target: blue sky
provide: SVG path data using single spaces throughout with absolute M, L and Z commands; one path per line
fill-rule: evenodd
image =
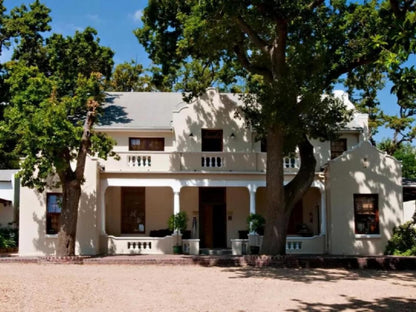
M 110 47 L 115 53 L 114 60 L 116 64 L 132 60 L 136 61 L 147 67 L 150 63 L 146 53 L 134 35 L 133 30 L 142 25 L 140 19 L 144 8 L 147 4 L 147 0 L 41 0 L 41 2 L 51 9 L 52 25 L 52 32 L 60 33 L 67 36 L 72 35 L 78 30 L 82 31 L 88 26 L 95 28 L 98 32 L 98 36 L 102 45 Z M 383 110 L 390 114 L 394 113 L 397 109 L 395 102 L 395 98 L 389 91 L 392 85 L 388 85 L 384 90 L 380 92 L 379 97 Z M 4 0 L 4 5 L 8 9 L 21 4 L 29 4 L 34 0 Z M 389 136 L 389 132 L 381 128 L 379 133 L 376 137 L 376 141 Z M 4 50 L 0 58 L 0 62 L 10 58 L 12 50 Z M 412 63 L 416 63 L 414 59 Z
M 98 36 L 102 45 L 110 47 L 116 53 L 114 59 L 116 64 L 121 63 L 125 61 L 136 60 L 146 66 L 150 63 L 144 50 L 140 45 L 137 39 L 133 34 L 133 30 L 141 25 L 140 19 L 143 8 L 147 5 L 147 0 L 41 0 L 41 2 L 51 9 L 52 25 L 52 32 L 60 33 L 64 35 L 72 35 L 78 30 L 82 31 L 88 26 L 95 28 L 98 32 Z M 4 5 L 8 9 L 21 4 L 30 4 L 34 0 L 4 0 Z M 2 58 L 6 58 L 11 54 L 10 50 L 4 52 Z

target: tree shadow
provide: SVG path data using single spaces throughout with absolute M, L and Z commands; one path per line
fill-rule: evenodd
M 297 299 L 292 300 L 298 302 L 299 306 L 295 309 L 289 309 L 285 311 L 305 311 L 315 312 L 329 311 L 327 312 L 336 311 L 386 311 L 415 311 L 416 303 L 416 299 L 395 297 L 390 297 L 380 298 L 375 301 L 377 302 L 364 300 L 344 295 L 341 296 L 349 302 L 345 303 L 322 303 L 318 302 L 312 303 Z
M 240 267 L 236 268 L 228 268 L 223 271 L 234 273 L 233 279 L 255 278 L 268 279 L 276 279 L 308 284 L 312 284 L 318 282 L 331 282 L 335 283 L 341 280 L 362 280 L 381 281 L 387 278 L 393 278 L 400 282 L 393 282 L 398 285 L 402 282 L 407 284 L 406 286 L 416 288 L 416 272 L 412 271 L 402 271 L 398 272 L 392 271 L 364 270 L 327 269 L 323 269 L 315 268 L 316 269 L 304 268 L 299 269 L 287 268 L 261 267 L 262 268 L 244 267 Z
M 103 107 L 101 116 L 99 117 L 98 126 L 107 126 L 119 124 L 125 124 L 129 123 L 133 121 L 132 119 L 127 117 L 128 115 L 126 108 L 120 105 L 123 102 L 118 101 L 117 105 L 113 105 L 116 99 L 120 98 L 120 95 L 112 94 L 107 93 L 106 96 L 105 103 Z

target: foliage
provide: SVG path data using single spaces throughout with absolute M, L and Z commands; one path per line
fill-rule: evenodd
M 242 98 L 246 104 L 245 115 L 254 129 L 266 138 L 268 156 L 266 177 L 267 191 L 266 225 L 262 251 L 270 254 L 285 253 L 286 229 L 289 215 L 295 204 L 304 194 L 314 179 L 315 160 L 309 138 L 331 139 L 349 118 L 342 104 L 331 96 L 332 87 L 340 77 L 365 65 L 374 66 L 380 62 L 392 62 L 400 52 L 411 50 L 415 34 L 415 3 L 395 0 L 354 2 L 344 0 L 328 1 L 310 0 L 292 1 L 286 0 L 280 1 L 194 0 L 184 1 L 150 0 L 143 14 L 143 26 L 134 32 L 162 73 L 166 77 L 164 81 L 183 91 L 187 102 L 203 93 L 208 86 L 216 85 L 223 89 L 232 89 L 244 83 Z M 283 155 L 294 150 L 297 146 L 301 160 L 301 167 L 296 176 L 287 184 L 283 184 Z
M 388 140 L 384 140 L 378 144 L 378 148 L 389 153 L 393 150 L 392 156 L 393 156 L 402 163 L 402 177 L 410 179 L 416 179 L 416 151 L 414 147 L 410 143 L 402 144 L 397 148 L 395 144 L 392 140 L 386 139 Z
M 393 229 L 393 237 L 389 240 L 385 249 L 385 254 L 388 255 L 414 256 L 416 256 L 416 228 L 414 222 L 410 221 Z
M 0 228 L 0 248 L 14 248 L 18 246 L 18 231 L 17 229 L 5 228 Z
M 93 127 L 98 117 L 102 112 L 102 105 L 105 95 L 103 89 L 106 80 L 111 75 L 113 52 L 109 48 L 100 46 L 96 30 L 87 27 L 83 32 L 77 31 L 74 36 L 63 37 L 59 34 L 54 34 L 45 40 L 40 41 L 35 49 L 19 50 L 15 54 L 15 59 L 7 64 L 8 76 L 6 80 L 10 93 L 10 100 L 4 112 L 5 119 L 0 122 L 0 142 L 4 142 L 11 137 L 16 141 L 14 153 L 22 157 L 20 176 L 22 185 L 43 191 L 46 186 L 62 187 L 63 201 L 56 253 L 60 256 L 74 255 L 75 249 L 75 240 L 79 198 L 81 193 L 81 186 L 84 181 L 84 173 L 87 156 L 92 155 L 105 159 L 108 155 L 113 156 L 112 148 L 114 141 L 102 133 L 96 132 Z M 54 175 L 59 179 L 51 179 Z
M 81 140 L 88 111 L 93 108 L 87 103 L 102 103 L 104 96 L 102 88 L 103 75 L 97 72 L 110 73 L 112 62 L 112 54 L 109 49 L 100 47 L 94 36 L 96 32 L 91 29 L 87 29 L 83 32 L 77 32 L 74 37 L 63 38 L 59 35 L 53 35 L 44 48 L 49 51 L 46 60 L 48 64 L 43 73 L 41 66 L 29 65 L 26 59 L 9 62 L 8 67 L 10 76 L 6 81 L 9 85 L 11 96 L 10 104 L 6 109 L 5 113 L 6 121 L 1 124 L 3 130 L 2 135 L 15 135 L 18 141 L 15 150 L 16 154 L 26 156 L 20 166 L 24 170 L 20 173 L 23 185 L 43 189 L 47 184 L 49 176 L 56 173 L 61 174 L 71 169 L 70 162 L 77 160 L 81 146 Z M 88 153 L 98 155 L 105 158 L 112 148 L 112 141 L 91 129 L 89 133 L 89 138 L 91 145 L 88 149 Z M 72 55 L 77 55 L 77 66 L 72 59 Z M 99 114 L 100 107 L 96 107 Z
M 116 66 L 113 74 L 106 87 L 106 91 L 127 92 L 149 92 L 158 90 L 161 91 L 170 91 L 166 88 L 162 88 L 158 82 L 158 73 L 156 68 L 149 71 L 143 68 L 142 64 L 138 64 L 134 61 L 129 62 L 125 62 Z
M 168 226 L 169 230 L 174 231 L 178 231 L 183 232 L 186 230 L 187 226 L 188 219 L 187 215 L 185 211 L 181 211 L 176 214 L 171 215 L 168 220 Z
M 264 231 L 265 220 L 263 216 L 259 214 L 255 213 L 256 214 L 250 214 L 247 218 L 247 222 L 249 226 L 249 231 L 250 233 L 255 232 L 259 234 L 262 234 Z
M 29 7 L 23 5 L 11 9 L 9 14 L 6 14 L 6 9 L 3 5 L 3 1 L 0 1 L 0 55 L 4 48 L 8 49 L 13 41 L 17 44 L 14 54 L 20 54 L 24 52 L 35 51 L 42 41 L 41 33 L 50 30 L 49 22 L 51 21 L 49 14 L 50 10 L 38 1 L 34 1 Z M 3 140 L 0 144 L 0 169 L 14 168 L 18 168 L 19 156 L 12 152 L 15 144 L 15 137 L 11 136 L 3 136 Z M 9 85 L 4 81 L 10 76 L 4 64 L 0 64 L 0 120 L 4 120 L 4 109 L 10 98 Z M 33 57 L 36 55 L 32 53 Z

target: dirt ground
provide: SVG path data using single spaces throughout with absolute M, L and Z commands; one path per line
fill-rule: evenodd
M 0 311 L 160 311 L 400 311 L 416 311 L 416 271 L 406 272 L 391 272 L 367 270 L 350 271 L 339 269 L 286 269 L 264 268 L 233 268 L 163 265 L 113 265 L 35 264 L 2 263 L 0 267 Z

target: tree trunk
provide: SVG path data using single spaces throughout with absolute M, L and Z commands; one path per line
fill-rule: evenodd
M 62 188 L 63 194 L 62 201 L 62 205 L 60 221 L 60 228 L 58 234 L 58 239 L 56 249 L 56 256 L 60 257 L 67 256 L 75 256 L 75 247 L 76 233 L 78 214 L 78 206 L 81 193 L 81 188 L 80 184 L 77 180 L 73 180 L 62 184 Z
M 267 161 L 266 184 L 266 196 L 267 200 L 266 213 L 266 222 L 262 250 L 263 254 L 276 255 L 284 255 L 286 252 L 286 238 L 289 219 L 296 202 L 301 199 L 308 189 L 313 181 L 315 172 L 316 161 L 313 152 L 313 147 L 305 136 L 298 145 L 301 162 L 300 169 L 294 178 L 284 187 L 283 148 L 284 140 L 283 131 L 276 127 L 269 129 L 267 140 Z
M 262 248 L 262 253 L 274 255 L 275 254 L 284 254 L 285 250 L 286 230 L 288 218 L 285 216 L 284 207 L 285 200 L 284 195 L 283 181 L 284 177 L 283 166 L 283 149 L 284 141 L 283 130 L 277 126 L 274 126 L 269 128 L 267 136 L 267 160 L 266 183 L 266 196 L 267 202 L 265 219 L 266 219 L 265 229 Z

